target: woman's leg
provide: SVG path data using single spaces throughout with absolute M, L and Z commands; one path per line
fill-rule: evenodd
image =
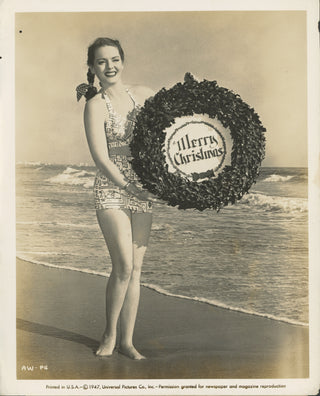
M 133 347 L 133 334 L 139 302 L 140 292 L 140 278 L 143 259 L 147 246 L 150 234 L 152 219 L 152 213 L 132 213 L 132 230 L 133 252 L 133 268 L 125 299 L 123 305 L 120 316 L 120 341 L 119 352 L 133 359 L 137 360 L 145 358 Z
M 102 356 L 110 356 L 113 352 L 116 342 L 116 335 L 117 323 L 123 304 L 131 277 L 133 265 L 132 226 L 131 228 L 131 214 L 129 210 L 109 209 L 97 211 L 98 221 L 108 247 L 112 263 L 112 271 L 108 283 L 106 293 L 106 328 L 100 346 L 95 354 Z

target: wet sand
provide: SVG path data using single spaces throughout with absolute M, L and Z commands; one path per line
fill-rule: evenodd
M 17 379 L 191 379 L 290 378 L 305 378 L 309 376 L 308 359 L 308 328 L 220 308 L 200 302 L 162 295 L 145 287 L 141 288 L 141 300 L 137 319 L 134 342 L 137 348 L 148 359 L 140 361 L 133 361 L 116 352 L 109 358 L 96 357 L 94 353 L 98 346 L 105 323 L 105 289 L 107 278 L 101 276 L 61 269 L 51 268 L 17 259 Z

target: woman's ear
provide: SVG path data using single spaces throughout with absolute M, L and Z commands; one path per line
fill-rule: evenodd
M 94 67 L 93 66 L 89 66 L 90 72 L 94 75 L 95 74 L 94 71 Z

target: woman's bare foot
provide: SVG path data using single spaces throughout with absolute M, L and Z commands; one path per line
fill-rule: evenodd
M 109 337 L 105 335 L 104 335 L 101 342 L 99 347 L 96 353 L 97 356 L 101 356 L 105 357 L 110 356 L 112 355 L 115 348 L 116 340 L 114 337 Z
M 134 360 L 141 360 L 146 359 L 146 357 L 142 355 L 137 351 L 133 345 L 129 346 L 119 346 L 118 351 L 120 353 Z

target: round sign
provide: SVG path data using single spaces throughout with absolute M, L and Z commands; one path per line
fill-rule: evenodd
M 207 115 L 195 115 L 176 118 L 173 125 L 163 131 L 166 133 L 165 144 L 165 152 L 166 162 L 168 166 L 168 172 L 173 173 L 178 173 L 190 180 L 199 182 L 209 178 L 215 178 L 225 166 L 230 164 L 231 142 L 230 131 L 223 127 L 219 121 L 211 118 Z

